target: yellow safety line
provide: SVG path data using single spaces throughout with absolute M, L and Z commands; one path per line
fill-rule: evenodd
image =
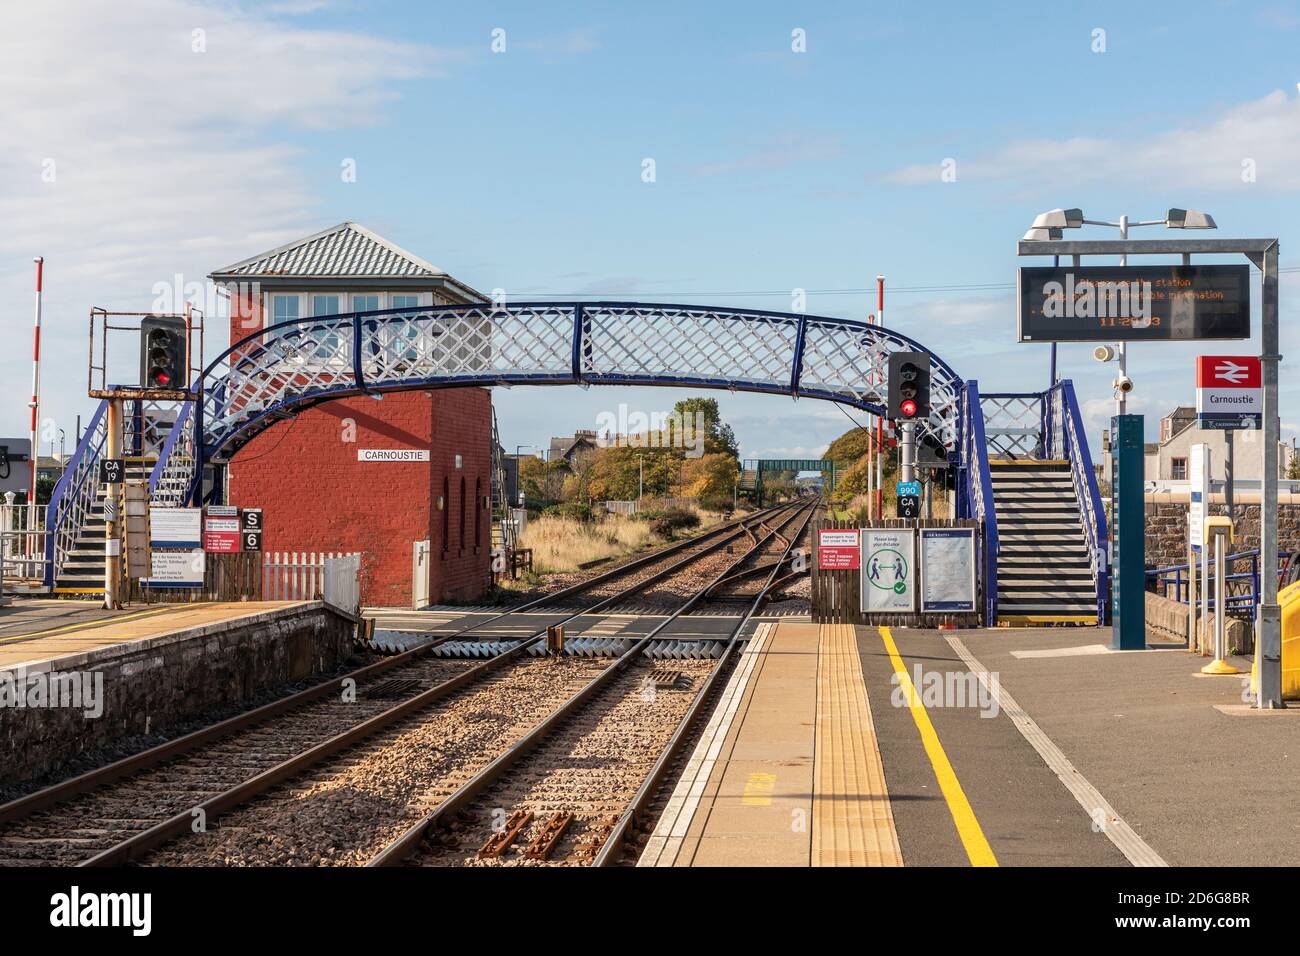
M 199 605 L 187 604 L 152 609 L 122 616 L 99 618 L 94 620 L 15 635 L 0 636 L 0 644 L 10 643 L 32 638 L 52 635 L 60 633 L 70 633 L 79 630 L 92 629 L 149 616 L 171 612 L 181 609 L 190 609 Z
M 972 866 L 988 867 L 999 866 L 996 858 L 960 784 L 929 717 L 907 673 L 889 627 L 881 626 L 879 630 L 899 683 L 909 703 L 909 707 L 963 845 Z

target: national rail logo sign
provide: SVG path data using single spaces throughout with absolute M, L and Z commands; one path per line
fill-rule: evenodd
M 1216 429 L 1257 429 L 1262 427 L 1262 369 L 1259 356 L 1198 356 L 1196 365 L 1197 407 L 1198 424 L 1201 428 Z
M 1024 267 L 1018 270 L 1018 330 L 1020 342 L 1148 341 L 1249 338 L 1249 265 L 1209 265 L 1205 266 L 1114 266 Z

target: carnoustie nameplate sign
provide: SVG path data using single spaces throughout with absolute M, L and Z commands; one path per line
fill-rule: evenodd
M 1210 340 L 1250 338 L 1250 266 L 1245 265 L 1024 267 L 1018 270 L 1018 335 L 1021 342 Z

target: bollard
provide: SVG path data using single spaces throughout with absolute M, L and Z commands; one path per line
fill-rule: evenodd
M 565 634 L 564 625 L 548 625 L 546 639 L 546 648 L 548 653 L 553 657 L 557 657 L 563 654 L 565 643 Z
M 1214 646 L 1214 659 L 1201 669 L 1201 673 L 1208 675 L 1240 675 L 1240 670 L 1226 661 L 1226 589 L 1224 559 L 1224 538 L 1231 540 L 1232 524 L 1230 519 L 1219 517 L 1206 518 L 1206 528 L 1207 536 L 1212 533 L 1214 538 L 1215 566 L 1215 596 L 1216 608 Z

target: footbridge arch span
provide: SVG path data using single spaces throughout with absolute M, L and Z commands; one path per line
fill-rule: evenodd
M 568 385 L 675 386 L 777 394 L 828 400 L 883 415 L 888 383 L 888 355 L 904 349 L 931 353 L 932 410 L 918 430 L 951 450 L 957 449 L 963 384 L 951 367 L 928 348 L 897 332 L 860 321 L 796 313 L 637 302 L 525 302 L 394 309 L 310 318 L 271 325 L 234 344 L 206 369 L 195 388 L 199 399 L 183 408 L 168 444 L 192 450 L 179 456 L 164 448 L 153 478 L 155 497 L 183 500 L 194 489 L 203 464 L 228 462 L 245 443 L 270 426 L 322 402 L 356 395 L 461 386 Z

